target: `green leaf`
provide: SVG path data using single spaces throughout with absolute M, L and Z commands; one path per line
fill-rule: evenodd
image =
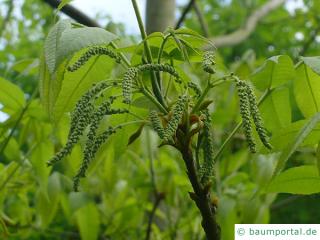
M 36 147 L 33 151 L 31 156 L 30 159 L 33 169 L 35 177 L 41 189 L 45 192 L 47 191 L 47 186 L 49 173 L 51 168 L 47 167 L 46 161 L 52 156 L 54 152 L 54 148 L 52 142 L 48 140 L 49 141 L 44 141 L 40 143 Z
M 296 71 L 297 75 L 294 81 L 294 95 L 298 106 L 303 115 L 307 118 L 313 116 L 315 113 L 320 111 L 320 76 L 316 73 L 309 67 L 303 63 L 297 67 Z
M 20 88 L 14 84 L 5 79 L 1 77 L 0 78 L 0 104 L 7 108 L 8 109 L 15 111 L 21 110 L 25 105 L 26 104 L 24 96 L 24 94 Z
M 107 45 L 112 41 L 118 38 L 117 36 L 101 28 L 93 27 L 83 27 L 85 28 L 80 28 L 68 29 L 62 32 L 61 39 L 60 37 L 59 45 L 56 58 L 57 63 L 56 66 L 62 63 L 62 61 L 75 53 L 80 50 L 84 48 L 96 45 Z
M 320 119 L 320 113 L 318 113 L 311 118 L 309 120 L 303 127 L 299 132 L 297 135 L 284 151 L 281 154 L 274 172 L 273 177 L 274 177 L 284 168 L 285 164 L 288 160 L 290 157 L 301 144 L 310 133 L 316 126 L 319 123 Z
M 255 71 L 251 78 L 253 83 L 259 90 L 263 91 L 267 89 L 271 89 L 277 87 L 286 83 L 294 78 L 295 73 L 293 63 L 290 57 L 283 55 L 275 56 L 270 58 L 259 68 Z
M 291 168 L 283 172 L 277 176 L 271 181 L 266 190 L 268 192 L 286 193 L 299 194 L 312 194 L 320 192 L 320 177 L 317 170 L 316 166 L 302 166 L 298 167 Z
M 263 102 L 260 107 L 261 112 L 264 123 L 267 129 L 273 132 L 273 130 L 277 130 L 290 124 L 291 122 L 291 109 L 289 97 L 289 92 L 288 88 L 285 87 L 283 88 L 274 89 Z
M 308 121 L 309 120 L 302 120 L 295 122 L 288 125 L 274 132 L 271 139 L 271 144 L 274 148 L 273 151 L 280 151 L 286 148 L 288 144 L 293 139 L 297 136 L 298 133 Z M 301 142 L 300 147 L 313 145 L 317 144 L 320 138 L 320 124 L 318 123 L 306 138 Z
M 70 20 L 62 20 L 58 22 L 57 22 L 54 26 L 50 31 L 45 41 L 44 46 L 44 51 L 46 62 L 48 68 L 50 73 L 53 74 L 53 73 L 57 67 L 56 58 L 57 60 L 57 53 L 60 46 L 60 38 L 64 30 L 71 29 L 71 24 Z M 60 4 L 60 5 L 63 4 L 63 0 Z
M 93 240 L 98 239 L 100 224 L 99 214 L 98 210 L 94 204 L 91 203 L 79 209 L 76 213 L 76 218 L 78 226 L 80 231 L 81 239 L 84 240 Z
M 36 202 L 40 220 L 40 223 L 43 228 L 45 228 L 51 223 L 55 216 L 57 212 L 59 202 L 60 198 L 61 188 L 60 177 L 58 173 L 54 173 L 49 177 L 48 186 L 48 194 L 40 190 L 38 193 L 37 200 Z

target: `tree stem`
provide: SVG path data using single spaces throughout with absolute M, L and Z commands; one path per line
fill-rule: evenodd
M 191 198 L 196 204 L 202 216 L 202 227 L 205 232 L 207 240 L 220 240 L 220 228 L 216 220 L 216 213 L 215 206 L 212 205 L 210 199 L 210 188 L 206 186 L 202 186 L 200 182 L 196 172 L 195 163 L 192 152 L 189 146 L 185 146 L 181 151 L 184 161 L 186 165 L 188 177 L 191 183 L 192 187 L 194 191 L 193 193 L 189 193 Z

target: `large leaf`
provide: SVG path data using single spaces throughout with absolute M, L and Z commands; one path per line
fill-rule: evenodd
M 281 154 L 274 172 L 273 176 L 275 176 L 282 170 L 285 165 L 285 164 L 290 157 L 296 150 L 310 133 L 317 125 L 319 123 L 320 119 L 320 113 L 318 113 L 308 120 L 308 121 L 299 132 L 295 138 L 291 142 L 288 146 Z
M 306 63 L 302 63 L 298 65 L 296 70 L 297 74 L 296 78 L 294 81 L 294 95 L 298 106 L 302 113 L 306 118 L 310 117 L 320 110 L 320 76 L 310 68 Z M 310 66 L 314 67 L 313 65 Z
M 289 92 L 288 88 L 284 87 L 282 88 L 278 88 L 273 90 L 263 102 L 260 107 L 260 108 L 265 125 L 267 129 L 273 132 L 273 131 L 286 126 L 290 124 L 291 122 L 291 110 L 289 98 Z
M 272 149 L 275 151 L 279 151 L 283 150 L 287 146 L 290 141 L 296 137 L 299 132 L 308 121 L 309 120 L 301 120 L 296 122 L 295 122 L 276 131 L 274 133 L 271 139 L 271 143 L 274 148 Z M 318 123 L 306 138 L 301 142 L 300 146 L 304 146 L 313 145 L 317 144 L 320 138 L 320 124 Z
M 316 166 L 301 166 L 297 167 L 291 168 L 283 172 L 273 179 L 268 186 L 266 190 L 268 192 L 286 193 L 301 194 L 311 194 L 320 192 L 320 177 Z
M 25 105 L 26 104 L 24 96 L 24 94 L 18 86 L 17 86 L 5 79 L 0 77 L 0 104 L 9 109 L 13 111 L 21 110 Z
M 76 211 L 76 217 L 80 232 L 81 238 L 83 240 L 93 240 L 98 239 L 99 230 L 100 224 L 99 213 L 95 205 L 93 204 L 88 204 Z
M 44 52 L 47 66 L 51 74 L 54 72 L 57 66 L 56 62 L 57 56 L 57 52 L 60 45 L 60 39 L 62 32 L 66 30 L 71 28 L 71 22 L 68 20 L 61 20 L 51 29 L 45 41 L 44 46 Z M 64 3 L 62 1 L 60 5 Z
M 65 59 L 80 50 L 87 47 L 97 45 L 107 45 L 112 41 L 118 38 L 117 36 L 101 28 L 93 27 L 87 27 L 83 28 L 79 28 L 69 29 L 63 31 L 59 42 L 59 46 L 56 59 L 57 62 L 56 67 Z
M 256 70 L 252 77 L 252 80 L 254 84 L 259 90 L 263 91 L 266 89 L 270 89 L 275 88 L 286 83 L 294 78 L 294 68 L 292 60 L 288 56 L 284 55 L 275 56 L 268 59 L 260 68 Z

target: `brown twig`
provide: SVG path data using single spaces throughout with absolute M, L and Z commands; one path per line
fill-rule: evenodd
M 89 27 L 101 27 L 97 22 L 89 17 L 85 14 L 79 10 L 75 8 L 69 4 L 66 4 L 61 10 L 61 11 L 76 21 L 80 23 Z M 48 4 L 53 8 L 57 8 L 59 5 L 61 1 L 59 0 L 44 0 L 42 1 Z
M 190 0 L 189 2 L 184 9 L 181 15 L 176 24 L 175 29 L 176 29 L 180 28 L 182 24 L 185 19 L 185 18 L 188 13 L 192 8 L 193 4 L 194 4 L 195 0 Z

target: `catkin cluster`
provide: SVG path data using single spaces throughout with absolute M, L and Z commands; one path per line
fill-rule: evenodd
M 110 97 L 109 100 L 103 103 L 96 109 L 92 115 L 89 130 L 87 134 L 87 141 L 83 153 L 83 159 L 80 167 L 77 174 L 74 178 L 74 190 L 77 192 L 80 178 L 85 177 L 85 173 L 92 159 L 94 159 L 96 153 L 101 145 L 107 140 L 109 136 L 115 133 L 115 129 L 111 127 L 103 133 L 97 136 L 97 131 L 102 120 L 106 115 L 112 115 L 117 114 L 128 113 L 128 110 L 124 109 L 112 109 L 111 106 L 116 97 Z
M 263 125 L 260 113 L 258 109 L 256 98 L 253 91 L 252 87 L 247 83 L 236 78 L 236 84 L 238 91 L 240 109 L 240 113 L 242 118 L 242 124 L 247 141 L 251 152 L 254 153 L 256 152 L 256 144 L 254 140 L 252 127 L 251 122 L 251 116 L 252 118 L 257 132 L 261 141 L 267 148 L 271 149 L 272 147 L 269 142 L 267 134 L 265 129 Z
M 48 165 L 51 165 L 61 160 L 65 157 L 71 153 L 73 147 L 79 140 L 86 128 L 90 123 L 92 115 L 94 110 L 94 106 L 92 102 L 95 96 L 100 92 L 111 85 L 106 82 L 101 82 L 95 85 L 82 96 L 76 105 L 74 110 L 71 114 L 71 121 L 70 128 L 66 145 L 51 159 L 48 161 Z
M 202 67 L 204 71 L 209 73 L 214 75 L 215 71 L 213 67 L 214 64 L 215 66 L 214 56 L 214 52 L 212 51 L 209 51 L 205 52 L 203 56 Z
M 109 48 L 105 47 L 98 46 L 94 46 L 88 50 L 72 65 L 67 68 L 68 71 L 73 72 L 77 70 L 85 64 L 91 57 L 96 56 L 105 55 L 110 57 L 111 58 L 115 59 L 116 62 L 119 63 L 121 62 L 121 58 L 120 55 Z
M 202 132 L 203 137 L 202 144 L 203 156 L 204 158 L 203 163 L 200 169 L 200 178 L 202 183 L 204 183 L 208 182 L 213 175 L 214 166 L 213 153 L 214 153 L 213 138 L 211 130 L 211 120 L 208 110 L 204 111 L 204 113 L 205 117 L 203 121 L 204 122 L 203 133 Z

